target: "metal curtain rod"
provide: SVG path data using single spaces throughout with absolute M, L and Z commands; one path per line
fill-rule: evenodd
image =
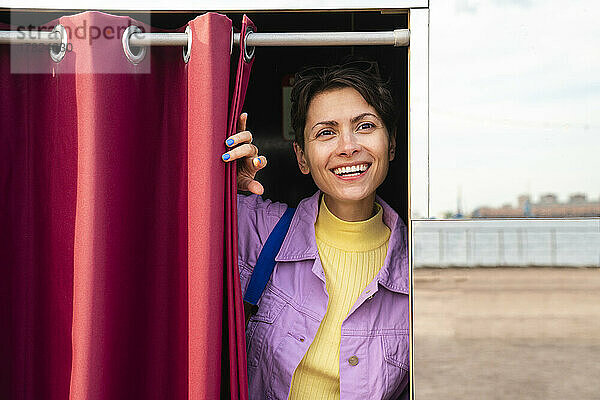
M 342 46 L 365 45 L 392 45 L 396 47 L 409 45 L 410 33 L 409 29 L 398 29 L 391 31 L 369 32 L 332 32 L 272 33 L 260 33 L 248 32 L 246 40 L 246 45 L 251 47 L 264 46 Z M 37 44 L 60 45 L 62 41 L 61 36 L 51 32 L 31 31 L 0 31 L 0 44 Z M 140 33 L 130 36 L 130 46 L 186 46 L 188 42 L 188 35 L 184 33 Z M 239 46 L 240 40 L 240 33 L 234 33 L 234 45 Z
M 339 46 L 362 45 L 392 45 L 397 47 L 402 46 L 408 46 L 410 33 L 408 29 L 398 29 L 393 31 L 367 32 L 326 32 L 278 33 L 248 33 L 246 40 L 247 46 L 255 47 L 260 46 Z M 240 38 L 240 34 L 234 34 L 234 45 L 239 45 Z

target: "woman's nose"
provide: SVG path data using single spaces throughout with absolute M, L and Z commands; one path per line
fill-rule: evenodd
M 338 142 L 338 154 L 344 156 L 351 156 L 355 153 L 359 151 L 361 147 L 354 132 L 352 131 L 345 131 L 340 134 Z

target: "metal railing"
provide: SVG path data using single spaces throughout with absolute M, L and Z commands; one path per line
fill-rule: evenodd
M 477 221 L 430 222 L 414 221 L 412 227 L 413 266 L 418 267 L 443 267 L 462 266 L 466 267 L 485 266 L 591 266 L 600 267 L 600 219 L 556 222 L 552 221 Z

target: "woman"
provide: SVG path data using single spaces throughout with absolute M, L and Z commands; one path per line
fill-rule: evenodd
M 386 178 L 390 161 L 394 158 L 396 129 L 392 96 L 375 69 L 362 69 L 353 64 L 307 70 L 297 75 L 292 92 L 292 122 L 295 133 L 294 149 L 300 171 L 311 176 L 320 190 L 299 203 L 276 260 L 277 265 L 261 298 L 258 313 L 251 318 L 246 332 L 250 399 L 385 399 L 408 398 L 409 288 L 405 225 L 394 210 L 376 195 L 375 191 Z M 222 156 L 225 161 L 240 160 L 238 187 L 255 195 L 238 197 L 239 241 L 239 263 L 242 289 L 244 292 L 263 243 L 288 206 L 261 199 L 263 186 L 253 178 L 268 162 L 251 143 L 252 135 L 246 128 L 246 114 L 240 117 L 240 132 L 227 139 L 226 145 L 234 148 Z

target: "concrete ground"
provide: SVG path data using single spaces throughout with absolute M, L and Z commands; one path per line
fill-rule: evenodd
M 415 400 L 441 399 L 600 399 L 600 268 L 465 268 L 431 269 L 414 270 L 414 334 Z

